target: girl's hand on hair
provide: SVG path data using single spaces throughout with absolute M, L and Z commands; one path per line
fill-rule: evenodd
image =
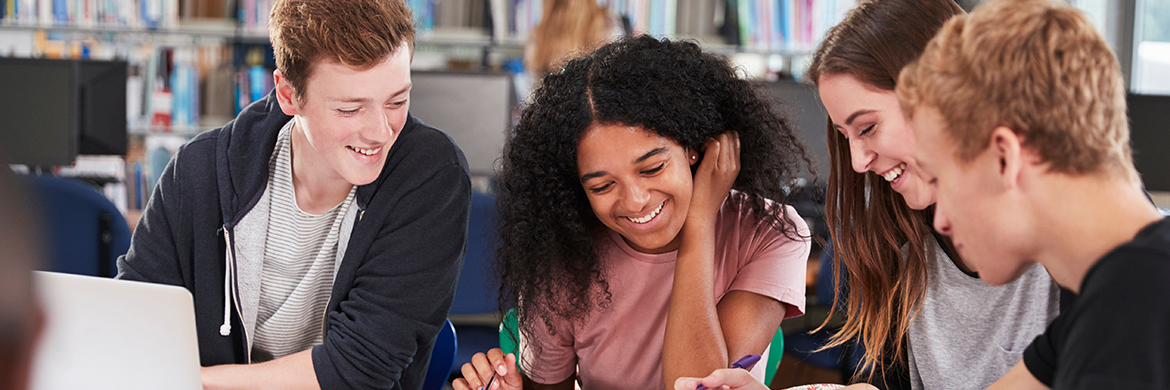
M 704 144 L 702 152 L 703 157 L 694 176 L 691 204 L 688 213 L 688 222 L 699 219 L 709 222 L 713 221 L 733 185 L 740 170 L 740 148 L 738 134 L 734 131 L 730 131 L 707 140 Z
M 701 384 L 710 389 L 753 390 L 766 390 L 769 388 L 754 378 L 747 370 L 736 368 L 718 369 L 705 378 L 695 378 L 681 377 L 677 379 L 674 386 L 675 390 L 694 390 Z
M 501 349 L 494 348 L 485 353 L 477 353 L 472 357 L 472 361 L 463 365 L 461 369 L 463 377 L 453 381 L 452 385 L 455 390 L 478 390 L 487 386 L 490 380 L 491 386 L 486 390 L 519 390 L 522 386 L 522 378 L 516 366 L 516 355 L 511 353 L 504 355 Z M 495 378 L 491 380 L 494 372 Z

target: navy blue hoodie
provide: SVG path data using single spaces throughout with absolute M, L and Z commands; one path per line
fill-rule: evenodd
M 422 386 L 434 341 L 449 312 L 466 244 L 470 196 L 469 168 L 461 151 L 447 135 L 409 116 L 404 127 L 389 151 L 380 176 L 372 183 L 358 187 L 355 197 L 359 211 L 327 305 L 324 342 L 312 348 L 313 369 L 322 389 L 417 389 Z M 281 111 L 274 94 L 252 104 L 224 127 L 204 132 L 185 144 L 167 165 L 134 232 L 129 252 L 118 260 L 119 278 L 185 286 L 193 295 L 202 366 L 247 363 L 247 343 L 240 318 L 238 297 L 225 292 L 225 281 L 237 283 L 229 278 L 225 234 L 230 238 L 236 223 L 256 205 L 268 183 L 269 163 L 280 129 L 292 118 Z M 221 336 L 226 310 L 230 312 L 231 331 Z

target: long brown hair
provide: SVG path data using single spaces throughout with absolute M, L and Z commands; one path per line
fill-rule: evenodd
M 614 26 L 607 9 L 597 4 L 597 0 L 544 0 L 541 23 L 534 29 L 531 38 L 532 51 L 526 59 L 527 68 L 537 77 L 542 77 L 556 66 L 566 60 L 565 56 L 575 53 L 588 53 L 605 43 Z
M 831 165 L 826 202 L 826 216 L 832 238 L 836 260 L 848 273 L 848 296 L 845 300 L 846 318 L 842 329 L 830 339 L 829 346 L 839 345 L 856 338 L 865 348 L 861 371 L 869 370 L 871 380 L 876 371 L 884 372 L 892 365 L 907 367 L 907 355 L 904 341 L 911 321 L 923 298 L 927 282 L 926 237 L 932 234 L 930 223 L 933 206 L 925 210 L 912 210 L 886 181 L 871 172 L 857 173 L 851 170 L 851 157 L 848 140 L 833 127 L 831 118 L 826 132 Z M 865 0 L 847 14 L 844 20 L 829 31 L 815 53 L 806 77 L 816 84 L 825 75 L 846 74 L 881 90 L 893 91 L 901 69 L 919 56 L 938 29 L 952 16 L 965 12 L 952 0 Z M 834 267 L 837 281 L 842 267 Z M 837 309 L 839 295 L 832 306 Z M 904 255 L 901 249 L 905 244 L 907 250 Z

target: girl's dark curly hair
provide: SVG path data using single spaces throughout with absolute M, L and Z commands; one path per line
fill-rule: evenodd
M 569 61 L 562 69 L 547 75 L 517 124 L 508 135 L 497 177 L 497 208 L 499 241 L 495 269 L 500 284 L 500 308 L 516 307 L 521 331 L 528 335 L 539 317 L 551 332 L 556 317 L 576 322 L 587 317 L 593 309 L 609 302 L 608 286 L 594 243 L 605 228 L 593 212 L 578 177 L 576 162 L 578 141 L 584 132 L 595 124 L 616 124 L 639 127 L 698 151 L 706 139 L 733 130 L 738 132 L 741 148 L 741 170 L 732 188 L 750 196 L 750 214 L 793 238 L 798 237 L 785 207 L 765 207 L 765 199 L 787 204 L 786 186 L 801 173 L 811 173 L 811 162 L 791 122 L 779 113 L 776 101 L 762 86 L 738 77 L 725 58 L 702 52 L 697 44 L 644 37 L 626 38 L 602 47 L 588 56 Z

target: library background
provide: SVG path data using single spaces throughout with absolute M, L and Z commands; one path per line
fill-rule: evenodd
M 164 166 L 187 138 L 229 122 L 243 106 L 268 94 L 275 66 L 266 30 L 271 0 L 0 0 L 0 141 L 11 168 L 34 181 L 54 252 L 47 269 L 108 277 L 114 273 L 113 259 L 128 249 L 129 236 Z M 539 24 L 545 0 L 406 0 L 414 13 L 418 34 L 413 64 L 411 113 L 451 135 L 467 155 L 477 191 L 491 193 L 492 166 L 532 82 L 522 60 L 530 32 Z M 813 192 L 825 182 L 828 164 L 824 130 L 826 119 L 814 89 L 800 78 L 821 36 L 857 3 L 853 0 L 598 0 L 634 34 L 694 40 L 707 50 L 727 55 L 744 76 L 769 86 L 797 122 L 821 175 L 800 184 Z M 1086 12 L 1111 44 L 1126 75 L 1136 165 L 1159 207 L 1170 207 L 1170 136 L 1163 126 L 1170 111 L 1170 0 L 1071 0 L 1074 5 Z M 825 375 L 828 382 L 850 373 L 848 359 L 821 361 L 790 343 L 783 350 L 799 364 L 782 364 L 773 386 L 780 389 L 796 376 Z M 783 324 L 785 335 L 803 334 L 828 315 L 825 288 L 817 295 L 818 263 L 815 255 L 809 265 L 809 314 Z M 475 309 L 462 310 L 457 302 L 452 320 L 465 316 L 460 332 L 493 334 L 499 317 L 476 317 Z M 824 235 L 823 206 L 810 196 L 796 206 L 817 234 Z M 956 0 L 970 11 L 980 0 Z M 459 355 L 468 357 L 476 351 L 464 351 L 462 334 Z M 449 115 L 448 107 L 466 107 L 457 115 Z M 97 258 L 96 262 L 77 264 L 76 258 Z

